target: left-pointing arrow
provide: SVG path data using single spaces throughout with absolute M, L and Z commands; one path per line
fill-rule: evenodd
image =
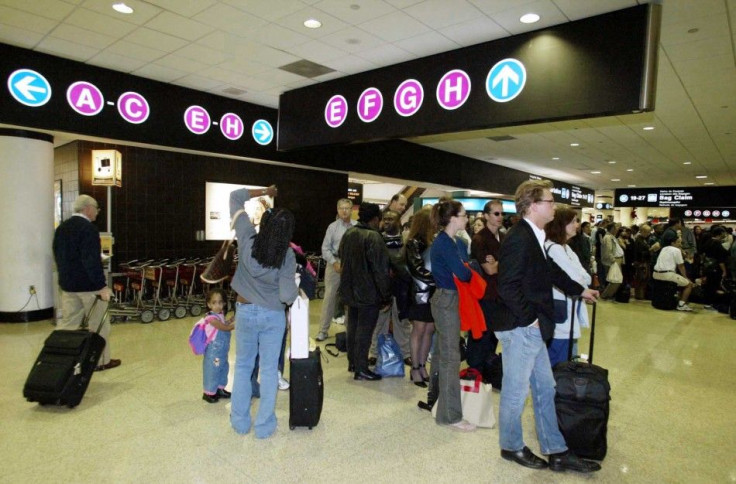
M 46 93 L 47 91 L 45 87 L 36 86 L 31 84 L 38 78 L 30 75 L 24 77 L 20 80 L 15 83 L 14 86 L 24 97 L 33 101 L 37 100 L 35 96 L 31 93 L 35 92 L 40 93 Z

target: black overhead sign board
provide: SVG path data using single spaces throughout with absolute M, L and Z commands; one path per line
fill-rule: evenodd
M 558 181 L 553 181 L 553 187 L 551 191 L 556 202 L 566 204 L 575 207 L 580 207 L 593 208 L 595 195 L 594 190 Z M 530 175 L 529 179 L 543 180 L 542 177 L 535 175 Z
M 614 190 L 614 206 L 619 207 L 672 207 L 693 208 L 714 207 L 736 207 L 736 187 L 675 187 L 673 188 L 638 188 L 618 189 Z
M 6 45 L 0 43 L 0 77 L 3 81 L 3 91 L 0 95 L 0 123 L 102 137 L 125 141 L 144 143 L 194 150 L 260 158 L 274 159 L 277 112 L 273 109 L 118 72 Z
M 577 118 L 595 117 L 653 110 L 656 61 L 661 5 L 648 4 L 447 52 L 290 91 L 281 95 L 279 109 L 278 150 L 287 150 L 315 146 L 465 131 Z

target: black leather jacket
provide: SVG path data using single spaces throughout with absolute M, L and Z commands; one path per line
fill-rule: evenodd
M 389 254 L 382 236 L 378 231 L 363 223 L 359 223 L 344 234 L 339 247 L 339 255 L 342 267 L 339 289 L 340 296 L 347 305 L 354 307 L 382 306 L 391 302 L 391 283 L 389 275 Z
M 436 287 L 435 282 L 431 273 L 431 266 L 427 256 L 428 245 L 422 240 L 414 238 L 407 241 L 405 248 L 407 266 L 413 281 L 412 290 L 412 304 L 427 304 Z

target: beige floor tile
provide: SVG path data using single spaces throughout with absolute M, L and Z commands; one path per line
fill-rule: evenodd
M 608 455 L 600 472 L 590 476 L 528 470 L 500 459 L 497 429 L 482 429 L 466 435 L 436 425 L 429 414 L 415 407 L 418 400 L 426 398 L 426 390 L 410 385 L 408 378 L 368 382 L 352 381 L 345 354 L 324 361 L 325 401 L 320 424 L 313 429 L 288 429 L 288 392 L 279 392 L 276 409 L 280 427 L 269 440 L 234 434 L 229 425 L 229 403 L 207 404 L 201 400 L 201 358 L 191 354 L 186 340 L 195 318 L 163 322 L 115 324 L 112 333 L 113 357 L 123 359 L 122 367 L 96 374 L 82 403 L 75 409 L 44 407 L 24 401 L 21 389 L 33 361 L 52 327 L 48 322 L 0 325 L 0 414 L 3 461 L 0 483 L 188 482 L 293 483 L 330 482 L 373 483 L 541 483 L 595 482 L 688 483 L 736 482 L 736 412 L 732 410 L 736 386 L 735 356 L 736 322 L 724 315 L 700 310 L 693 314 L 657 311 L 645 302 L 633 301 L 629 304 L 603 303 L 599 304 L 594 362 L 608 369 L 612 390 Z M 538 452 L 530 401 L 523 415 L 525 442 Z M 321 301 L 314 301 L 310 308 L 312 335 L 316 335 Z M 332 325 L 329 342 L 344 326 Z M 587 353 L 587 331 L 581 342 L 581 351 Z M 235 358 L 235 344 L 230 352 L 231 374 Z

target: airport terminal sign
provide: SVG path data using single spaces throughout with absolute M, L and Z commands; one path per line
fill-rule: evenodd
M 615 207 L 666 207 L 673 208 L 677 207 L 686 208 L 719 207 L 736 207 L 736 187 L 675 187 L 671 188 L 641 188 L 615 189 L 614 203 Z

